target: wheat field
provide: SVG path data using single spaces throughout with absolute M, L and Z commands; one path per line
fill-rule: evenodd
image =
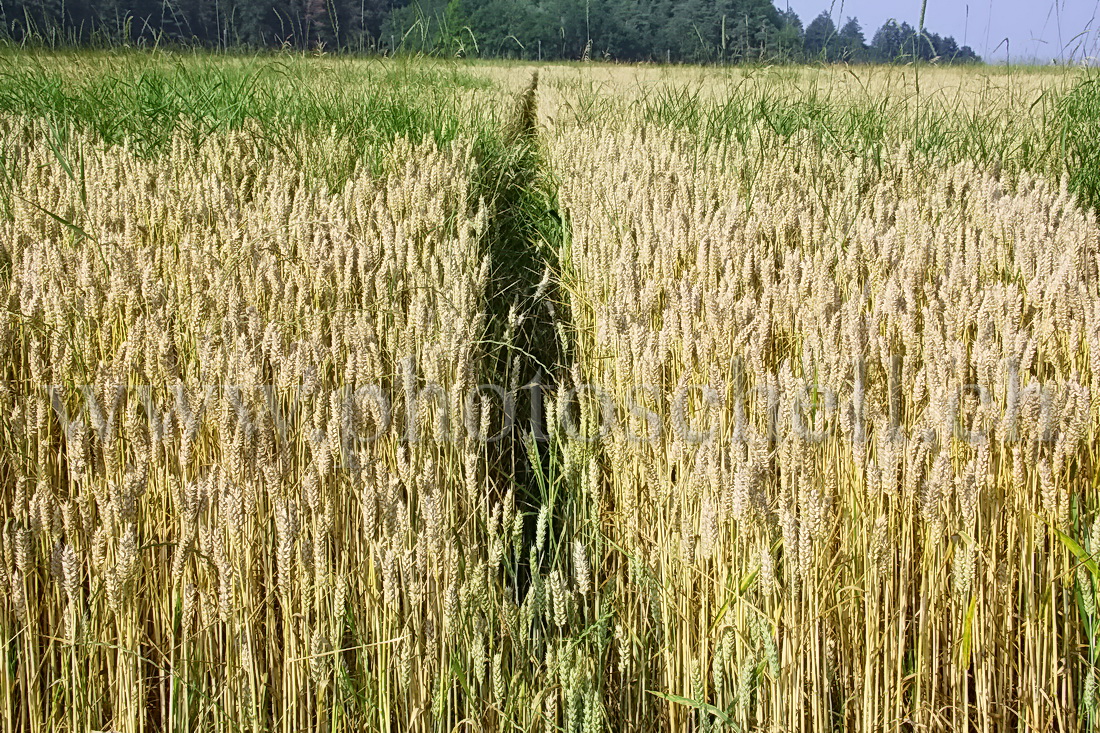
M 0 706 L 3 731 L 1058 731 L 1098 729 L 1100 512 L 1095 445 L 1100 426 L 1100 157 L 1100 93 L 1087 70 L 904 67 L 710 69 L 349 59 L 288 54 L 252 57 L 136 52 L 70 54 L 0 53 L 0 365 Z

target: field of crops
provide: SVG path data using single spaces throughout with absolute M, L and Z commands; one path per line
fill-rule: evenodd
M 972 67 L 703 68 L 503 64 L 271 55 L 256 57 L 127 52 L 60 54 L 3 51 L 0 75 L 0 731 L 84 731 L 1071 731 L 1100 727 L 1100 501 L 1096 445 L 1100 419 L 1100 91 L 1087 70 Z

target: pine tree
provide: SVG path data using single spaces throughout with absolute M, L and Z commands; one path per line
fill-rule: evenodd
M 827 12 L 823 10 L 809 25 L 806 29 L 804 40 L 806 58 L 826 61 L 835 59 L 837 54 L 837 29 L 832 19 Z
M 838 34 L 839 47 L 841 58 L 847 61 L 861 61 L 865 57 L 866 47 L 864 34 L 861 26 L 856 18 L 850 16 Z

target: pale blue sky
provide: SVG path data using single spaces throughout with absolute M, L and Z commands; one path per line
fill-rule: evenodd
M 933 32 L 954 36 L 961 46 L 964 41 L 987 61 L 1005 61 L 1007 37 L 1013 61 L 1029 59 L 1048 62 L 1052 59 L 1092 57 L 1094 65 L 1100 62 L 1100 0 L 928 0 L 925 21 L 926 27 Z M 869 43 L 875 30 L 891 17 L 917 27 L 922 0 L 837 0 L 831 4 L 832 14 L 839 27 L 847 16 L 858 16 Z M 775 0 L 781 10 L 788 5 L 798 13 L 805 25 L 822 11 L 831 9 L 829 0 Z

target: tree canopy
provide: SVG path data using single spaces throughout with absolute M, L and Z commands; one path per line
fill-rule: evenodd
M 868 44 L 858 19 L 849 17 L 841 27 L 824 11 L 805 26 L 794 10 L 778 10 L 771 0 L 0 0 L 1 35 L 14 41 L 66 45 L 134 43 L 170 43 L 226 48 L 299 47 L 346 51 L 417 52 L 454 56 L 534 59 L 604 59 L 622 61 L 733 63 L 749 61 L 902 62 L 917 60 L 951 63 L 979 61 L 970 47 L 958 45 L 954 39 L 891 19 L 876 31 Z

